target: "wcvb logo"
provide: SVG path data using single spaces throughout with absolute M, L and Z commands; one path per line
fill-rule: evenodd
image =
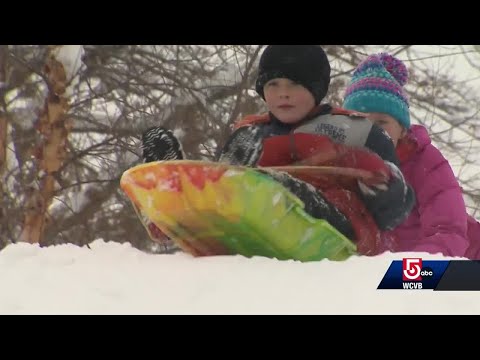
M 422 258 L 403 258 L 403 271 L 402 278 L 403 276 L 403 281 L 421 281 L 422 279 L 421 273 L 422 267 Z
M 423 277 L 432 277 L 433 273 L 432 269 L 428 268 L 423 268 L 422 263 L 422 258 L 403 258 L 403 265 L 402 267 L 403 271 L 402 275 L 403 281 L 422 281 Z

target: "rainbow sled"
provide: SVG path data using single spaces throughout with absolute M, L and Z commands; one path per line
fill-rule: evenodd
M 280 184 L 267 175 L 252 168 L 242 167 L 210 162 L 186 160 L 177 160 L 146 163 L 139 165 L 125 171 L 120 180 L 120 186 L 132 203 L 140 219 L 155 242 L 148 224 L 149 220 L 153 223 L 184 251 L 196 256 L 233 255 L 239 254 L 247 257 L 262 256 L 282 260 L 315 261 L 326 259 L 341 261 L 356 253 L 356 246 L 327 222 L 310 216 L 303 209 L 303 202 Z M 313 171 L 327 175 L 331 173 L 337 176 L 356 176 L 347 168 L 343 174 L 340 168 L 314 167 Z M 312 171 L 312 167 L 285 167 L 276 169 L 294 173 L 301 171 Z

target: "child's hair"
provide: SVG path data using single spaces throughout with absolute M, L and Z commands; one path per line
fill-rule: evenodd
M 403 126 L 408 129 L 410 126 L 410 119 L 408 98 L 403 88 L 408 79 L 408 72 L 404 63 L 394 56 L 384 53 L 378 53 L 370 56 L 358 65 L 346 90 L 343 108 L 363 112 L 375 112 L 388 114 L 394 118 Z
M 260 59 L 256 89 L 257 93 L 264 99 L 263 87 L 270 80 L 276 78 L 287 78 L 300 84 L 309 90 L 315 98 L 315 104 L 318 105 L 327 93 L 330 82 L 330 76 L 331 68 L 327 56 L 321 47 L 317 45 L 269 45 L 264 51 Z

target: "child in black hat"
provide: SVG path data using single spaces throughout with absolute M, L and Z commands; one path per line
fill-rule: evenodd
M 249 116 L 236 124 L 236 129 L 227 141 L 219 156 L 218 161 L 236 165 L 265 167 L 300 164 L 317 165 L 331 165 L 366 169 L 382 175 L 385 181 L 371 186 L 360 182 L 354 191 L 335 186 L 327 188 L 314 181 L 304 181 L 284 173 L 267 173 L 285 186 L 304 202 L 306 212 L 314 217 L 324 219 L 346 236 L 356 242 L 360 253 L 372 255 L 387 250 L 393 250 L 394 244 L 381 237 L 379 229 L 391 229 L 403 221 L 408 215 L 414 203 L 413 193 L 404 180 L 396 165 L 397 161 L 393 144 L 384 131 L 372 123 L 362 114 L 320 104 L 327 92 L 330 82 L 330 66 L 327 56 L 321 47 L 316 45 L 270 45 L 264 51 L 260 60 L 256 91 L 265 100 L 269 113 L 262 115 Z M 360 148 L 369 149 L 373 152 L 356 151 Z M 148 152 L 149 147 L 144 146 L 144 152 Z

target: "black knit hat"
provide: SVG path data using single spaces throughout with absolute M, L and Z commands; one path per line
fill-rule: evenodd
M 330 82 L 330 76 L 331 68 L 327 56 L 321 47 L 317 45 L 269 45 L 264 51 L 260 59 L 258 77 L 256 83 L 256 91 L 264 100 L 263 86 L 270 80 L 274 78 L 287 78 L 300 84 L 309 90 L 313 95 L 317 106 L 322 100 L 326 96 Z

